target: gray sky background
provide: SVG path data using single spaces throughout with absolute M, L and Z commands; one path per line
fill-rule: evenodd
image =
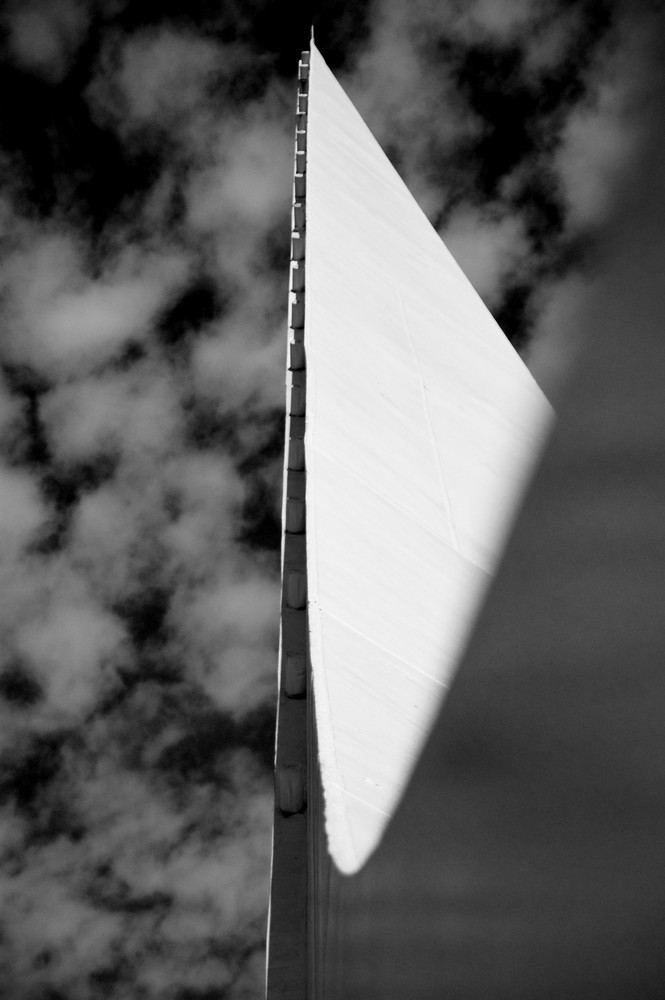
M 278 556 L 291 159 L 297 53 L 307 40 L 312 13 L 305 5 L 169 2 L 154 12 L 124 1 L 15 0 L 0 13 L 4 93 L 9 95 L 0 126 L 0 579 L 0 791 L 1 996 L 7 1000 L 247 1000 L 261 995 L 270 844 L 272 730 L 278 614 Z M 375 3 L 327 3 L 314 12 L 318 45 L 439 232 L 545 387 L 555 390 L 575 345 L 571 332 L 587 283 L 600 274 L 604 233 L 651 129 L 658 77 L 651 42 L 662 22 L 659 6 L 495 0 Z

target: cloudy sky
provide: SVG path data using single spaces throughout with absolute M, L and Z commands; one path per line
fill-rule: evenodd
M 599 238 L 651 125 L 652 66 L 650 48 L 660 5 L 544 0 L 331 0 L 319 4 L 186 0 L 150 4 L 121 0 L 5 0 L 0 16 L 3 105 L 0 127 L 0 622 L 0 900 L 0 993 L 4 1000 L 250 1000 L 261 995 L 270 844 L 272 730 L 278 614 L 278 555 L 291 160 L 296 63 L 314 15 L 317 43 L 420 203 L 508 334 L 546 386 L 555 388 L 574 345 L 566 335 L 588 278 L 603 264 Z

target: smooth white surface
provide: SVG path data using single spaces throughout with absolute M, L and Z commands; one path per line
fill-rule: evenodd
M 438 237 L 312 43 L 308 124 L 306 293 L 307 408 L 306 433 L 309 620 L 318 737 L 330 854 L 343 873 L 356 872 L 374 849 L 403 790 L 467 638 L 536 453 L 550 421 L 551 410 L 532 377 Z

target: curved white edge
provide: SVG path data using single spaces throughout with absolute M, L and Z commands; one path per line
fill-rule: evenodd
M 525 485 L 551 420 L 552 410 L 526 368 L 405 187 L 318 52 L 312 44 L 308 119 L 306 280 L 307 418 L 306 422 L 308 611 L 318 744 L 330 855 L 343 874 L 356 872 L 375 849 L 401 795 L 465 645 Z

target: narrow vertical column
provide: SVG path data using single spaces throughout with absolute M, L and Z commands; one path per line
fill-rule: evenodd
M 275 766 L 275 803 L 267 964 L 267 1000 L 307 1000 L 307 901 L 308 897 L 307 832 L 308 655 L 304 430 L 305 426 L 306 368 L 304 336 L 305 294 L 307 102 L 310 52 L 303 52 L 299 63 L 294 162 L 286 392 L 286 417 L 282 533 L 282 575 L 279 671 L 279 695 L 276 731 Z

